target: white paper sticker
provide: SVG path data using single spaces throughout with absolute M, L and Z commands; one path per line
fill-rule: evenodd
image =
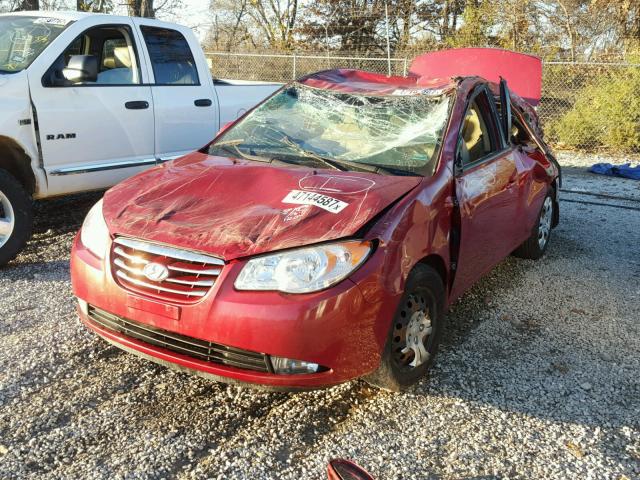
M 284 203 L 304 205 L 314 205 L 332 213 L 339 213 L 350 204 L 339 200 L 319 193 L 297 190 L 293 190 L 281 201 Z
M 32 22 L 35 24 L 44 24 L 62 26 L 66 25 L 69 21 L 70 20 L 60 18 L 46 17 L 39 17 L 41 18 L 37 18 Z

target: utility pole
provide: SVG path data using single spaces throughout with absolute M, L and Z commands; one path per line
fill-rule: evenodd
M 391 76 L 391 67 L 390 46 L 390 42 L 389 23 L 388 6 L 388 2 L 389 1 L 385 0 L 385 7 L 386 29 L 386 38 L 387 54 L 388 72 L 388 76 Z

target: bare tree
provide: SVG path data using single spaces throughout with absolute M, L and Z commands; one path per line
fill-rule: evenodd
M 91 12 L 102 13 L 110 13 L 113 9 L 113 0 L 76 0 L 76 9 L 79 11 Z
M 127 6 L 128 14 L 131 16 L 153 18 L 155 19 L 154 0 L 127 0 Z
M 0 13 L 10 12 L 14 11 L 18 9 L 22 3 L 22 0 L 0 0 Z
M 298 0 L 249 0 L 247 13 L 263 33 L 265 40 L 269 47 L 285 50 L 291 50 L 294 46 L 295 41 L 294 34 L 297 24 L 298 16 Z
M 19 6 L 15 9 L 18 10 L 39 10 L 40 8 L 39 0 L 22 0 L 19 2 Z
M 252 22 L 248 15 L 249 3 L 250 0 L 225 0 L 219 1 L 211 1 L 210 10 L 213 18 L 213 22 L 210 28 L 205 41 L 206 46 L 218 50 L 223 50 L 242 49 L 248 46 L 256 46 L 251 32 Z

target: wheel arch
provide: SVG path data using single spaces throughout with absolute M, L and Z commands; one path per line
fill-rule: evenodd
M 29 156 L 21 146 L 16 141 L 9 137 L 0 135 L 0 168 L 6 170 L 19 181 L 30 195 L 33 195 L 36 189 L 36 179 L 31 167 L 31 160 Z
M 436 254 L 430 254 L 417 262 L 416 265 L 420 265 L 419 264 L 428 266 L 434 269 L 439 275 L 441 279 L 446 292 L 449 290 L 448 285 L 449 273 L 444 259 L 440 255 Z

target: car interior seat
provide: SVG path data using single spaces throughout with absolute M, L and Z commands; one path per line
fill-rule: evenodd
M 461 152 L 461 157 L 464 164 L 472 162 L 482 157 L 485 153 L 490 151 L 489 138 L 483 134 L 483 123 L 475 108 L 471 108 L 467 114 L 464 120 L 462 132 Z
M 126 46 L 113 48 L 113 56 L 105 58 L 103 61 L 103 66 L 108 69 L 99 73 L 97 83 L 100 84 L 129 84 L 133 83 L 132 61 L 128 45 Z

